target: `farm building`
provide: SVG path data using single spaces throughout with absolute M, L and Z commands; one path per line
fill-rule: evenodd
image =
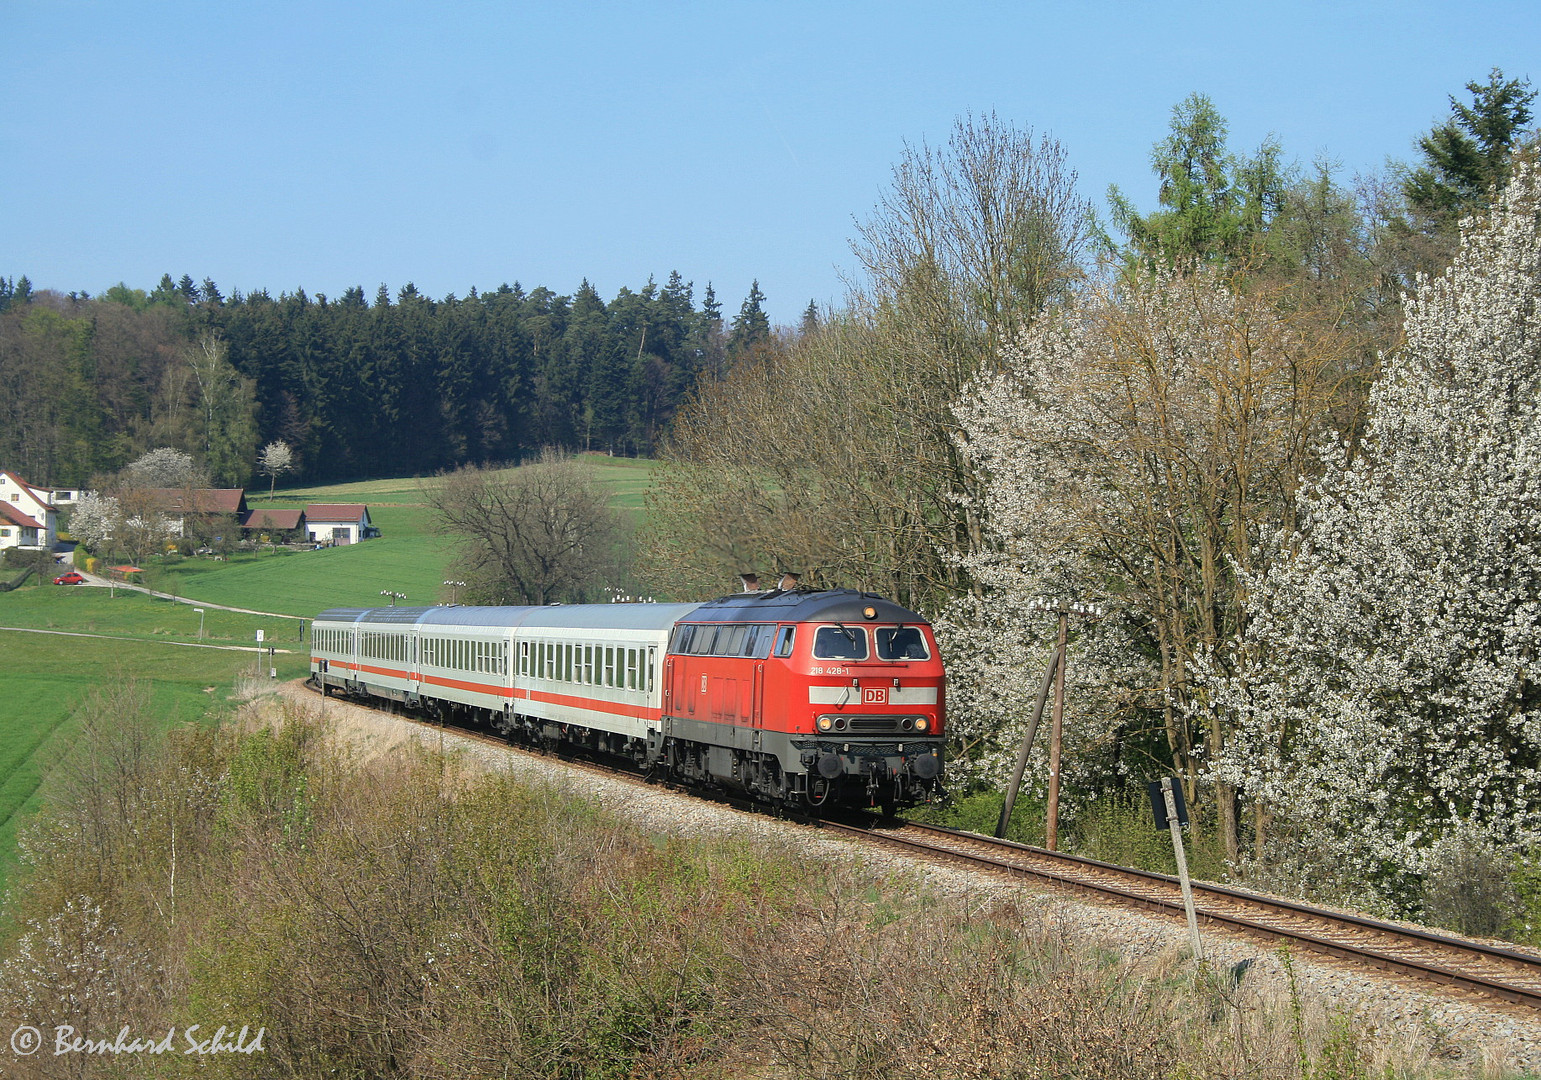
M 346 545 L 380 535 L 378 531 L 371 523 L 367 507 L 363 504 L 309 504 L 304 512 L 309 539 L 324 544 Z
M 273 541 L 303 537 L 307 535 L 305 510 L 298 508 L 260 508 L 247 510 L 238 520 L 244 536 L 266 535 Z
M 56 543 L 58 526 L 57 512 L 49 491 L 34 487 L 12 472 L 0 470 L 0 548 L 13 547 L 40 550 L 52 550 Z
M 145 491 L 145 498 L 151 506 L 171 520 L 173 535 L 184 535 L 187 531 L 187 519 L 194 516 L 210 523 L 226 516 L 238 523 L 248 511 L 243 489 L 196 489 L 156 488 Z

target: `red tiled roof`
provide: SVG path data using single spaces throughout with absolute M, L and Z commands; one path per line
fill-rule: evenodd
M 327 521 L 360 521 L 368 509 L 365 504 L 311 504 L 305 508 L 306 519 L 312 523 L 318 520 Z
M 240 525 L 243 529 L 261 529 L 290 530 L 301 528 L 306 513 L 300 508 L 260 508 L 249 510 L 241 516 Z
M 158 488 L 149 490 L 148 494 L 158 507 L 172 513 L 189 512 L 184 506 L 184 501 L 190 493 L 192 503 L 190 512 L 201 513 L 219 513 L 238 514 L 244 510 L 244 489 L 194 489 L 190 492 L 183 489 Z
M 0 519 L 20 527 L 41 529 L 45 527 L 28 515 L 24 513 L 7 501 L 0 501 Z

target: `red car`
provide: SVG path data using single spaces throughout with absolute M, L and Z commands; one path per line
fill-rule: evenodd
M 77 585 L 85 582 L 85 577 L 79 573 L 74 571 L 70 571 L 53 579 L 54 585 Z

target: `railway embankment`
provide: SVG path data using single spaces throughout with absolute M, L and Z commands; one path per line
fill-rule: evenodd
M 1052 887 L 866 845 L 820 830 L 761 814 L 749 814 L 699 798 L 549 758 L 458 737 L 452 732 L 335 699 L 326 702 L 327 731 L 361 761 L 379 761 L 424 748 L 476 771 L 505 773 L 526 782 L 560 785 L 653 835 L 722 840 L 778 852 L 795 851 L 800 858 L 910 882 L 906 890 L 966 912 L 989 913 L 995 923 L 1007 911 L 1025 937 L 1057 941 L 1107 959 L 1136 980 L 1150 979 L 1163 985 L 1195 982 L 1183 918 L 1090 900 Z M 1253 937 L 1210 927 L 1205 932 L 1207 1007 L 1232 1018 L 1230 1035 L 1251 1038 L 1257 1055 L 1301 1053 L 1293 1026 L 1297 1005 L 1315 1031 L 1308 1054 L 1348 1054 L 1370 1071 L 1340 1075 L 1380 1075 L 1371 1065 L 1394 1063 L 1399 1075 L 1515 1077 L 1541 1073 L 1541 1011 L 1426 982 L 1350 960 L 1316 956 L 1297 948 L 1286 952 Z M 295 683 L 282 688 L 290 707 L 320 716 L 321 699 Z

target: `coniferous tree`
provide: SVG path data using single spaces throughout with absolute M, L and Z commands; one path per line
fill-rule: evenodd
M 1428 230 L 1451 229 L 1460 216 L 1485 206 L 1506 179 L 1513 153 L 1531 133 L 1526 129 L 1533 116 L 1530 106 L 1536 96 L 1527 79 L 1505 79 L 1502 70 L 1493 68 L 1487 84 L 1467 83 L 1471 105 L 1450 97 L 1452 116 L 1417 141 L 1424 160 L 1402 183 L 1410 207 Z
M 820 322 L 819 310 L 816 302 L 810 299 L 809 303 L 802 315 L 799 326 L 800 333 L 806 334 L 815 332 L 819 328 Z
M 755 279 L 748 295 L 743 302 L 739 313 L 732 321 L 727 343 L 727 354 L 730 359 L 738 359 L 750 353 L 759 345 L 770 340 L 770 323 L 762 307 L 765 297 Z
M 1238 156 L 1227 149 L 1227 123 L 1207 96 L 1195 93 L 1173 108 L 1170 134 L 1152 149 L 1152 166 L 1161 180 L 1158 199 L 1163 208 L 1142 216 L 1116 187 L 1108 189 L 1114 222 L 1129 238 L 1132 254 L 1151 266 L 1187 268 L 1201 263 L 1246 257 L 1260 252 L 1267 227 L 1282 205 L 1289 178 L 1281 164 L 1278 143 L 1266 139 L 1253 158 Z

